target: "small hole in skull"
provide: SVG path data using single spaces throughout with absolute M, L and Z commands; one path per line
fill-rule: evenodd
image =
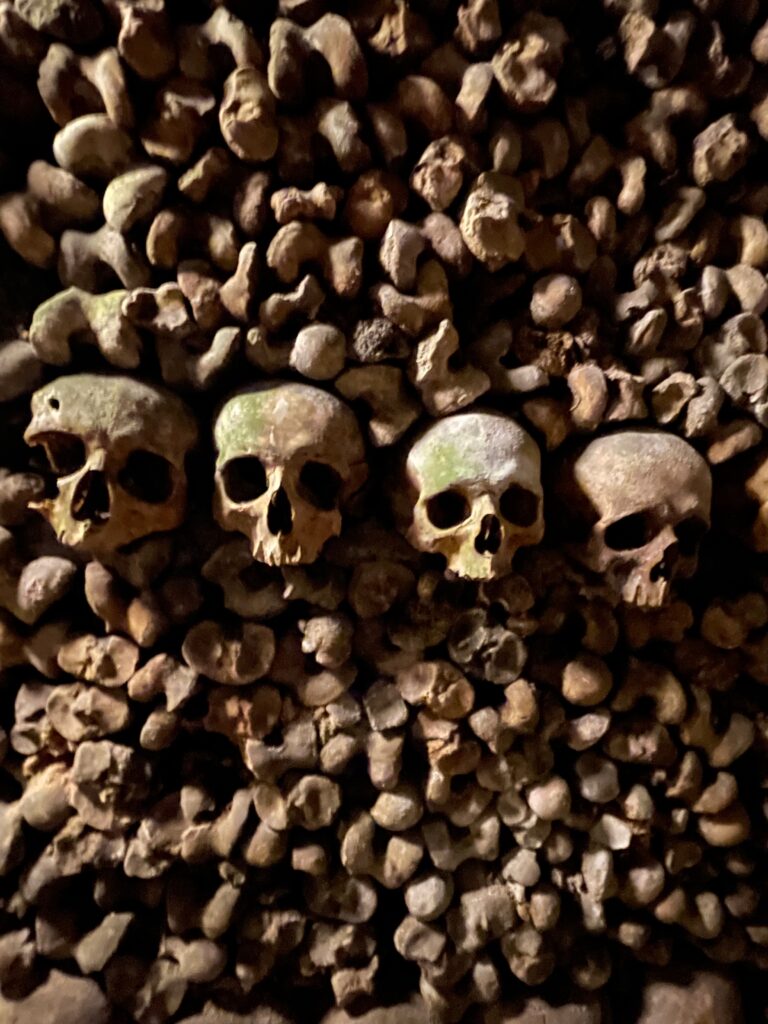
M 260 460 L 255 457 L 244 457 L 231 460 L 223 468 L 222 475 L 225 493 L 230 500 L 236 503 L 243 503 L 253 501 L 262 495 L 267 490 L 267 479 L 265 470 Z
M 50 397 L 48 401 L 49 407 L 57 411 L 60 407 L 60 403 L 58 399 L 54 397 Z
M 509 522 L 522 527 L 532 526 L 537 520 L 539 512 L 539 499 L 537 495 L 518 485 L 513 484 L 504 491 L 499 502 L 499 509 L 503 517 Z
M 51 467 L 56 474 L 64 476 L 72 474 L 82 467 L 86 460 L 86 451 L 84 443 L 81 439 L 73 435 L 65 433 L 49 433 L 43 440 L 45 450 Z
M 173 489 L 173 483 L 171 466 L 163 457 L 145 450 L 135 450 L 128 457 L 118 476 L 119 485 L 132 496 L 146 503 L 157 504 L 167 501 Z
M 78 521 L 89 521 L 93 523 L 104 523 L 109 519 L 110 501 L 106 480 L 102 472 L 94 471 L 88 471 L 78 480 L 72 499 L 71 511 L 74 519 Z
M 481 521 L 480 531 L 475 539 L 475 548 L 480 553 L 494 554 L 498 551 L 501 544 L 501 528 L 499 520 L 495 515 L 487 514 Z
M 315 461 L 309 461 L 304 464 L 300 473 L 298 482 L 299 490 L 303 497 L 320 510 L 330 511 L 336 507 L 341 487 L 341 480 L 338 474 L 328 465 Z
M 633 550 L 644 546 L 653 535 L 653 526 L 646 513 L 641 512 L 626 516 L 609 525 L 604 533 L 604 540 L 607 547 L 615 551 L 622 551 Z
M 678 524 L 675 528 L 680 554 L 684 557 L 691 557 L 695 555 L 708 528 L 705 522 L 695 517 L 691 517 Z
M 466 519 L 470 510 L 468 502 L 458 491 L 446 490 L 429 499 L 426 506 L 427 515 L 432 525 L 439 529 L 448 529 L 457 525 Z

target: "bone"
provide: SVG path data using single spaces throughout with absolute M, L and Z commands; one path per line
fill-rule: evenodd
M 385 447 L 395 444 L 419 417 L 419 405 L 407 390 L 405 374 L 398 367 L 382 365 L 378 366 L 356 367 L 348 370 L 336 378 L 335 385 L 341 395 L 359 408 L 364 407 L 367 420 L 366 424 L 371 443 L 377 447 Z
M 404 512 L 402 529 L 406 537 L 420 549 L 441 554 L 447 559 L 448 567 L 460 575 L 478 579 L 492 579 L 502 564 L 507 570 L 517 549 L 539 539 L 542 526 L 539 471 L 539 452 L 532 439 L 512 421 L 496 418 L 491 414 L 471 413 L 446 419 L 431 428 L 419 439 L 410 452 L 406 468 L 406 486 L 413 496 L 410 514 Z M 489 479 L 485 488 L 470 499 L 461 493 L 470 480 L 480 481 L 486 473 Z M 466 428 L 474 432 L 473 446 L 460 453 L 455 439 Z M 451 476 L 440 473 L 434 479 L 430 468 L 445 459 L 455 467 Z
M 307 261 L 316 262 L 321 267 L 324 278 L 339 296 L 353 297 L 360 288 L 361 278 L 362 245 L 359 239 L 353 238 L 330 242 L 317 227 L 309 223 L 293 222 L 284 226 L 274 237 L 267 253 L 267 262 L 283 283 L 292 283 L 299 277 L 302 267 Z
M 245 624 L 239 635 L 229 637 L 219 625 L 212 621 L 202 621 L 195 626 L 187 633 L 182 648 L 182 654 L 191 668 L 218 682 L 233 685 L 242 685 L 253 682 L 267 674 L 274 657 L 274 637 L 271 629 L 255 624 Z
M 278 133 L 274 116 L 274 101 L 263 73 L 250 65 L 237 68 L 226 81 L 221 105 L 219 111 L 219 121 L 222 135 L 230 150 L 240 159 L 250 162 L 264 162 L 274 156 L 278 142 Z
M 698 1013 L 700 1007 L 706 1005 L 725 1022 L 737 1022 L 741 1017 L 741 1001 L 738 991 L 724 976 L 711 972 L 697 972 L 687 986 L 673 971 L 652 974 L 643 992 L 640 1024 L 650 1024 L 662 1018 L 671 1005 L 683 1007 L 683 1012 Z
M 225 50 L 229 52 L 229 58 L 236 68 L 246 65 L 262 66 L 263 55 L 257 40 L 246 24 L 226 9 L 217 9 L 204 23 L 185 27 L 180 44 L 180 67 L 183 73 L 197 79 L 210 80 L 215 78 L 217 70 L 216 61 L 218 51 Z
M 96 292 L 106 279 L 109 283 L 118 283 L 127 288 L 141 287 L 149 282 L 149 270 L 139 255 L 133 251 L 122 235 L 106 225 L 96 232 L 88 233 L 72 230 L 64 231 L 60 241 L 58 263 L 58 274 L 63 284 L 73 286 L 89 292 Z
M 490 382 L 484 372 L 472 366 L 466 366 L 457 372 L 450 368 L 451 357 L 457 352 L 459 345 L 458 333 L 449 321 L 442 321 L 435 332 L 419 342 L 414 353 L 409 374 L 412 382 L 421 393 L 422 401 L 428 412 L 436 416 L 456 412 L 473 402 L 489 388 Z
M 155 213 L 160 204 L 168 179 L 166 172 L 161 167 L 147 166 L 128 171 L 114 178 L 105 189 L 103 200 L 104 217 L 108 225 L 117 232 L 126 233 Z
M 34 394 L 33 417 L 26 434 L 29 443 L 44 446 L 53 472 L 58 478 L 56 496 L 39 502 L 39 509 L 62 539 L 93 553 L 109 555 L 131 541 L 178 526 L 183 517 L 186 492 L 184 458 L 195 442 L 197 433 L 194 421 L 180 399 L 127 377 L 105 378 L 87 374 L 60 378 Z M 124 423 L 111 417 L 112 402 L 120 402 Z M 86 407 L 80 407 L 76 396 L 91 395 Z M 124 487 L 126 466 L 130 468 L 131 482 Z
M 92 58 L 80 58 L 68 47 L 60 43 L 53 43 L 39 67 L 38 88 L 52 118 L 62 127 L 79 114 L 105 112 L 116 126 L 129 130 L 133 127 L 134 117 L 117 51 L 112 48 L 104 50 Z
M 768 620 L 759 556 L 767 548 L 763 437 L 768 418 L 766 189 L 758 165 L 768 123 L 763 77 L 768 50 L 759 4 L 700 0 L 679 12 L 646 0 L 594 0 L 595 10 L 510 11 L 496 1 L 350 4 L 341 16 L 324 0 L 286 0 L 251 13 L 217 3 L 201 14 L 161 0 L 0 0 L 0 87 L 12 101 L 2 115 L 0 227 L 9 247 L 0 318 L 4 456 L 0 470 L 0 658 L 7 700 L 0 731 L 0 855 L 7 933 L 0 942 L 1 1010 L 22 1024 L 71 1013 L 79 1019 L 284 1024 L 329 1013 L 328 1020 L 596 1023 L 638 1009 L 644 1024 L 710 1013 L 728 1023 L 740 1010 L 717 965 L 740 977 L 768 965 L 760 766 L 766 732 L 761 700 Z M 746 1012 L 761 1015 L 763 995 L 745 989 Z M 610 64 L 609 88 L 596 88 L 593 70 Z M 505 970 L 532 991 L 509 989 Z
M 669 589 L 667 578 L 655 578 L 653 568 L 663 557 L 668 544 L 673 543 L 680 556 L 675 571 L 688 575 L 695 571 L 698 543 L 710 520 L 711 480 L 708 469 L 695 451 L 680 440 L 660 435 L 627 432 L 591 444 L 573 467 L 578 483 L 573 494 L 593 495 L 594 508 L 603 508 L 588 543 L 582 546 L 580 556 L 586 564 L 610 576 L 621 563 L 627 580 L 613 589 L 624 601 L 642 606 L 657 607 L 666 602 Z M 642 520 L 632 518 L 646 503 L 633 497 L 631 478 L 626 478 L 625 489 L 612 500 L 608 481 L 610 457 L 608 451 L 636 450 L 641 437 L 648 443 L 647 453 L 656 444 L 659 452 L 653 473 L 657 501 L 665 502 L 664 495 L 671 487 L 680 497 L 679 511 L 670 509 L 668 522 L 662 515 L 652 527 L 649 521 L 646 533 L 637 541 L 607 533 L 614 527 L 620 531 Z M 594 470 L 603 482 L 604 489 L 599 499 L 593 488 L 597 480 L 588 464 L 600 447 L 606 455 Z M 680 540 L 677 531 L 683 534 L 691 529 L 690 539 Z
M 43 227 L 39 208 L 32 196 L 24 193 L 10 193 L 0 197 L 0 230 L 9 246 L 29 264 L 44 269 L 52 265 L 55 259 L 56 249 L 56 239 Z
M 205 132 L 206 124 L 205 119 L 215 107 L 215 100 L 212 93 L 200 83 L 188 78 L 178 77 L 168 81 L 156 92 L 154 115 L 143 125 L 140 142 L 150 158 L 164 160 L 181 166 L 189 160 L 197 143 Z
M 407 202 L 407 194 L 402 182 L 394 175 L 376 169 L 363 172 L 353 183 L 347 191 L 343 214 L 344 221 L 357 237 L 367 240 L 377 239 L 383 236 L 393 216 L 403 212 Z
M 53 142 L 54 157 L 61 167 L 79 177 L 93 177 L 107 180 L 127 169 L 133 159 L 134 147 L 129 136 L 119 126 L 115 125 L 107 114 L 94 113 L 80 116 L 68 122 L 56 136 Z
M 38 357 L 44 362 L 59 366 L 69 363 L 72 357 L 71 342 L 74 336 L 81 338 L 85 333 L 92 338 L 109 362 L 116 366 L 127 368 L 135 368 L 140 361 L 141 339 L 120 313 L 122 303 L 127 293 L 123 290 L 94 295 L 74 287 L 53 296 L 36 309 L 30 328 L 30 343 Z
M 250 537 L 254 555 L 269 564 L 294 564 L 312 560 L 325 542 L 340 531 L 341 517 L 337 502 L 354 494 L 366 477 L 362 446 L 351 411 L 337 399 L 307 385 L 283 383 L 234 395 L 223 408 L 214 428 L 219 457 L 215 514 L 224 528 L 240 530 Z M 314 418 L 321 439 L 319 447 L 307 446 L 301 433 L 294 434 L 304 415 Z M 259 426 L 273 412 L 282 415 L 281 440 L 259 435 Z M 251 418 L 256 429 L 249 443 L 244 446 L 235 426 L 242 415 Z M 261 490 L 246 478 L 248 469 L 258 467 L 273 480 Z M 282 517 L 280 526 L 274 517 Z

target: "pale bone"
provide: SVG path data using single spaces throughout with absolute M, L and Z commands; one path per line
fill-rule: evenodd
M 363 442 L 354 415 L 339 399 L 317 388 L 298 383 L 270 382 L 235 394 L 226 401 L 215 422 L 214 434 L 217 451 L 214 510 L 217 521 L 226 529 L 242 532 L 250 539 L 254 558 L 272 565 L 291 565 L 315 561 L 326 541 L 341 532 L 343 506 L 365 481 L 367 474 Z
M 697 564 L 699 541 L 710 525 L 712 481 L 706 462 L 690 445 L 673 435 L 647 430 L 631 430 L 599 438 L 591 442 L 573 463 L 573 492 L 568 495 L 583 526 L 590 525 L 589 537 L 571 548 L 579 561 L 591 571 L 602 574 L 616 597 L 633 606 L 657 608 L 668 602 L 674 578 L 692 576 Z
M 178 528 L 184 517 L 186 494 L 185 457 L 197 440 L 196 424 L 184 405 L 174 395 L 127 377 L 80 374 L 59 378 L 37 391 L 32 398 L 32 420 L 25 433 L 27 443 L 43 446 L 58 477 L 57 495 L 32 504 L 51 524 L 61 542 L 102 558 L 137 539 Z
M 544 528 L 539 449 L 528 433 L 510 418 L 495 413 L 469 412 L 439 420 L 422 434 L 408 453 L 405 469 L 406 487 L 412 510 L 410 522 L 403 518 L 402 533 L 419 550 L 444 555 L 449 570 L 460 576 L 475 579 L 491 579 L 508 573 L 518 548 L 540 542 Z

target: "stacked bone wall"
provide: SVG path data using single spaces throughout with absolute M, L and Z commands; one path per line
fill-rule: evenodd
M 768 7 L 760 0 L 466 0 L 195 0 L 0 0 L 0 859 L 0 1022 L 72 1024 L 423 1024 L 641 1024 L 763 1021 L 768 929 L 765 889 L 768 612 L 768 227 Z

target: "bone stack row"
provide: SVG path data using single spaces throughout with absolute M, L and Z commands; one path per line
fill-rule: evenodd
M 71 1024 L 298 1024 L 329 1011 L 329 1024 L 413 995 L 413 1019 L 491 1024 L 603 1024 L 610 1002 L 650 1024 L 714 1013 L 718 1024 L 738 1024 L 739 994 L 718 969 L 748 984 L 767 968 L 766 841 L 768 454 L 767 226 L 768 22 L 759 0 L 694 0 L 673 12 L 653 0 L 530 3 L 493 0 L 285 0 L 261 5 L 153 0 L 0 0 L 0 215 L 7 256 L 0 366 L 3 437 L 0 490 L 0 1021 Z M 681 961 L 705 966 L 683 990 L 672 975 Z M 622 996 L 646 973 L 649 983 L 631 1011 Z M 383 1008 L 369 1024 L 392 1024 Z

